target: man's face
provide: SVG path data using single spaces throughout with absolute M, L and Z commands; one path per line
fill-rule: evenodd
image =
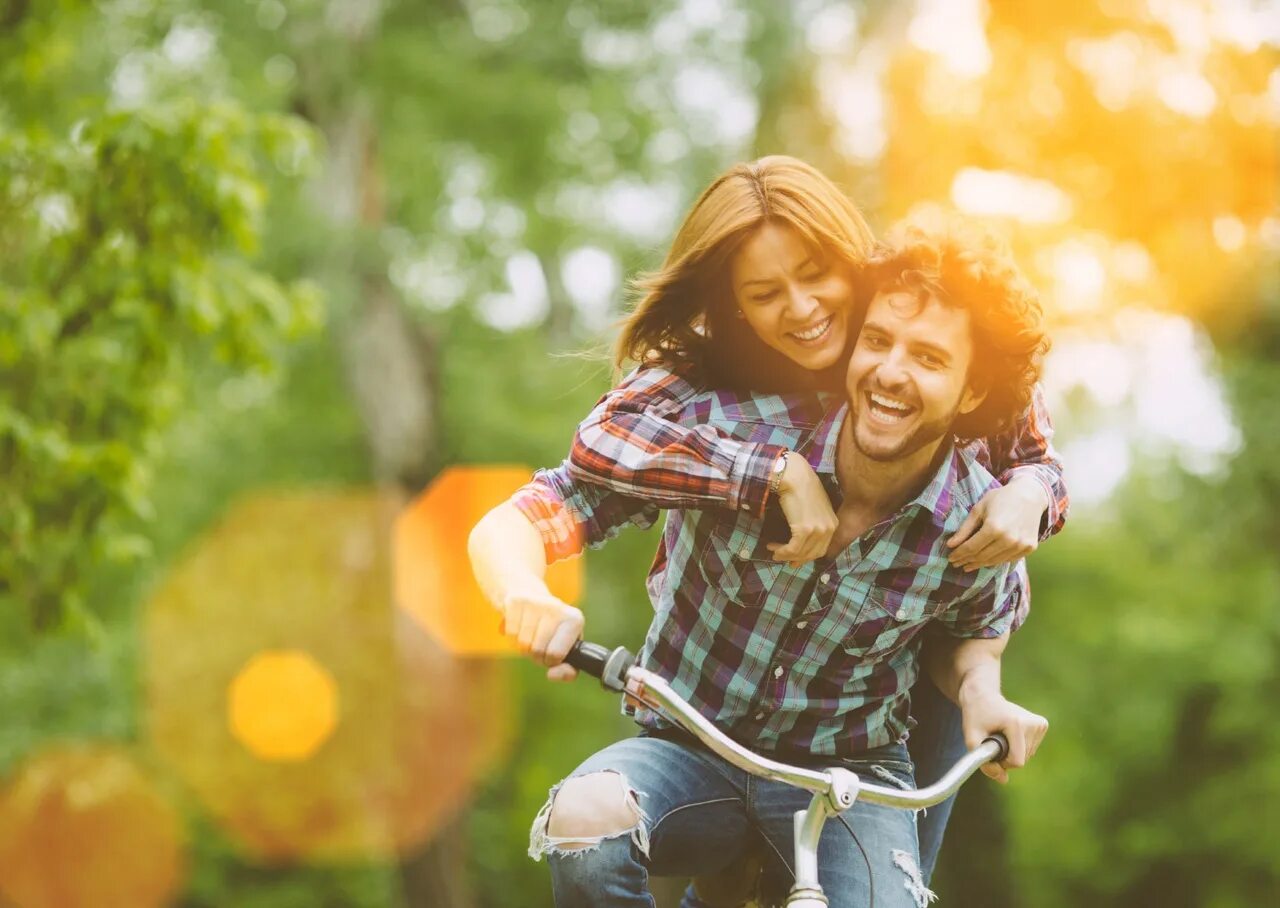
M 971 389 L 968 380 L 973 351 L 968 310 L 944 305 L 930 295 L 922 304 L 912 292 L 894 291 L 877 294 L 871 303 L 851 357 L 846 379 L 854 444 L 863 455 L 878 461 L 902 460 L 950 433 L 956 416 L 976 409 L 984 397 Z

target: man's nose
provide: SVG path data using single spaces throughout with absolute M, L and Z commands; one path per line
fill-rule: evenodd
M 875 376 L 880 385 L 888 389 L 897 387 L 906 383 L 909 377 L 904 355 L 894 348 L 886 352 L 886 353 L 877 367 Z

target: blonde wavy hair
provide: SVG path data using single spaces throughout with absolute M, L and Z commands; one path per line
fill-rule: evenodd
M 686 216 L 661 267 L 631 282 L 638 303 L 622 323 L 612 359 L 619 374 L 629 362 L 666 367 L 708 386 L 764 391 L 812 387 L 819 379 L 762 342 L 742 320 L 733 317 L 735 305 L 728 272 L 733 256 L 754 231 L 768 221 L 794 228 L 806 244 L 849 265 L 856 277 L 874 248 L 874 236 L 859 210 L 836 185 L 811 165 L 793 157 L 777 155 L 735 165 L 718 177 L 700 196 Z

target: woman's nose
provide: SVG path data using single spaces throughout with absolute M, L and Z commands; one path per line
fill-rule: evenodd
M 805 321 L 811 317 L 817 306 L 816 300 L 810 295 L 806 293 L 802 287 L 795 285 L 790 285 L 787 290 L 788 296 L 788 313 L 794 320 Z

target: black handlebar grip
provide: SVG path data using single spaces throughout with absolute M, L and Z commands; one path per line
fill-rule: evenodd
M 601 680 L 610 654 L 610 650 L 601 645 L 579 640 L 573 647 L 566 656 L 565 661 L 576 669 Z
M 1010 750 L 1010 745 L 1006 736 L 999 732 L 994 732 L 985 739 L 987 741 L 993 741 L 997 743 L 1000 749 L 998 754 L 988 762 L 1003 762 L 1007 757 Z
M 628 670 L 635 664 L 635 657 L 622 646 L 610 650 L 600 645 L 579 640 L 566 656 L 565 662 L 577 669 L 598 678 L 604 688 L 617 692 L 622 692 L 626 688 Z

